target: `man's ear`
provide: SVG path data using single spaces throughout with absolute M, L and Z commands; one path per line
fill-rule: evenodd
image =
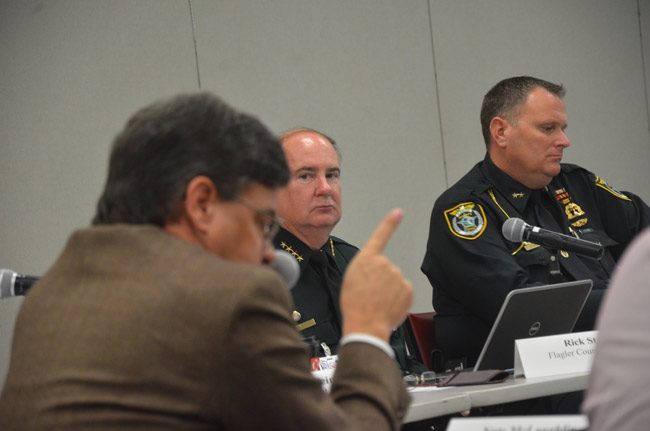
M 507 138 L 510 127 L 509 123 L 506 119 L 502 117 L 497 116 L 492 118 L 490 122 L 489 127 L 491 138 L 491 142 L 499 147 L 503 148 L 507 142 Z
M 197 176 L 190 181 L 186 187 L 183 208 L 185 215 L 195 231 L 201 233 L 207 230 L 216 214 L 216 208 L 215 203 L 221 200 L 217 189 L 212 180 L 205 176 Z

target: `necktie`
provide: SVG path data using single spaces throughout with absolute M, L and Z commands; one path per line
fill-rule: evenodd
M 540 190 L 535 190 L 531 192 L 531 202 L 534 215 L 537 220 L 537 226 L 541 227 L 548 230 L 556 232 L 564 232 L 564 230 L 551 211 L 552 211 L 554 203 L 544 191 Z M 560 263 L 558 259 L 560 258 L 559 250 L 553 250 L 554 254 L 550 256 L 551 261 L 549 267 L 550 282 L 555 283 L 566 281 L 560 270 Z
M 340 325 L 341 319 L 340 304 L 339 302 L 342 277 L 333 259 L 325 252 L 318 250 L 313 252 L 310 259 L 313 261 L 315 269 L 320 273 L 323 278 L 330 297 L 332 308 L 334 309 L 337 321 Z
M 559 216 L 556 206 L 547 193 L 541 190 L 536 190 L 531 192 L 531 196 L 533 211 L 537 220 L 537 225 L 545 229 L 557 232 L 564 233 L 564 229 L 557 217 Z

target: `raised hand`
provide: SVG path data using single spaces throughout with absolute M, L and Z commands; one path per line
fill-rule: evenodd
M 387 244 L 403 217 L 402 209 L 393 209 L 376 228 L 364 247 L 359 251 L 348 267 L 344 275 L 343 284 L 340 300 L 343 319 L 343 335 L 355 332 L 361 332 L 376 336 L 387 341 L 393 329 L 403 322 L 411 305 L 413 295 L 411 283 L 404 277 L 400 269 L 382 254 Z

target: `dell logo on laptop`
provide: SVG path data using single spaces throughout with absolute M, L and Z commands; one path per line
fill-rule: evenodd
M 539 331 L 541 327 L 541 323 L 538 321 L 536 322 L 534 322 L 529 329 L 528 333 L 531 337 L 536 335 Z

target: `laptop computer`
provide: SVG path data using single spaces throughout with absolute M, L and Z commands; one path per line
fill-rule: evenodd
M 539 336 L 556 335 L 571 332 L 580 314 L 592 287 L 593 282 L 589 279 L 517 289 L 510 292 L 505 299 L 474 367 L 474 371 L 490 369 L 510 369 L 514 367 L 514 350 L 515 340 Z

